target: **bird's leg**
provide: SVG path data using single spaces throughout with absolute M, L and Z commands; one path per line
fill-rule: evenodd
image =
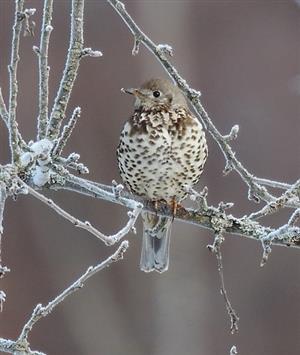
M 172 222 L 174 221 L 178 206 L 179 207 L 180 207 L 179 203 L 176 200 L 175 195 L 172 199 L 171 203 L 172 211 Z

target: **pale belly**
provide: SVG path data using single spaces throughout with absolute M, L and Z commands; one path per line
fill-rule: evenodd
M 158 200 L 163 199 L 169 202 L 174 199 L 180 202 L 186 195 L 186 186 L 192 186 L 198 182 L 207 156 L 207 148 L 204 133 L 201 128 L 200 122 L 186 128 L 185 135 L 179 139 L 170 134 L 165 127 L 155 140 L 150 138 L 148 133 L 130 135 L 130 126 L 127 122 L 124 127 L 122 134 L 123 134 L 118 150 L 118 158 L 120 173 L 123 180 L 128 188 L 134 193 L 152 200 Z

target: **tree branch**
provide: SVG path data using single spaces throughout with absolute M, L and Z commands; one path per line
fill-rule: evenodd
M 138 203 L 135 203 L 135 206 L 132 212 L 128 212 L 129 219 L 126 225 L 120 230 L 115 234 L 108 236 L 102 233 L 97 229 L 88 221 L 83 222 L 76 218 L 53 202 L 51 199 L 46 197 L 38 192 L 28 185 L 24 183 L 19 178 L 19 182 L 24 185 L 25 190 L 27 189 L 29 194 L 30 194 L 47 205 L 57 213 L 72 223 L 76 227 L 81 228 L 87 231 L 95 236 L 109 246 L 114 244 L 120 241 L 124 236 L 130 232 L 134 225 L 142 209 L 142 205 Z
M 71 28 L 70 39 L 70 44 L 63 76 L 61 80 L 59 89 L 55 100 L 47 130 L 47 137 L 53 139 L 57 137 L 59 133 L 60 127 L 65 116 L 66 109 L 77 74 L 80 60 L 83 48 L 83 24 L 84 4 L 84 0 L 72 0 Z
M 72 115 L 68 123 L 64 126 L 63 130 L 54 147 L 53 152 L 52 151 L 53 156 L 60 156 L 62 152 L 62 151 L 71 135 L 76 124 L 81 114 L 81 108 L 77 106 L 74 110 Z
M 9 115 L 3 98 L 1 87 L 0 88 L 0 114 L 3 120 L 8 127 Z
M 48 117 L 48 107 L 49 85 L 49 74 L 50 68 L 48 65 L 48 52 L 50 36 L 53 29 L 51 25 L 53 8 L 53 0 L 44 0 L 43 16 L 43 20 L 41 32 L 40 45 L 39 50 L 37 51 L 39 62 L 39 106 L 38 129 L 38 140 L 45 138 L 47 129 Z
M 15 15 L 13 28 L 13 32 L 11 54 L 11 59 L 9 67 L 9 93 L 10 91 L 9 100 L 9 114 L 8 119 L 9 141 L 11 152 L 12 158 L 12 162 L 15 163 L 18 159 L 20 154 L 20 150 L 18 132 L 18 128 L 16 120 L 17 94 L 18 92 L 17 69 L 19 58 L 19 48 L 20 38 L 22 27 L 22 22 L 25 16 L 23 12 L 24 0 L 15 0 Z
M 182 221 L 200 226 L 214 231 L 214 226 L 217 222 L 225 227 L 224 232 L 238 235 L 259 241 L 270 233 L 275 232 L 275 229 L 263 226 L 257 222 L 245 217 L 240 219 L 224 212 L 217 208 L 211 206 L 198 210 L 179 207 L 176 212 L 175 218 Z M 132 209 L 137 202 L 143 204 L 143 210 L 172 218 L 173 216 L 173 210 L 171 206 L 161 203 L 156 206 L 150 202 L 140 197 L 124 192 L 117 198 L 111 186 L 100 184 L 68 174 L 70 175 L 62 177 L 57 177 L 58 182 L 48 187 L 55 190 L 66 189 L 97 198 L 116 203 Z M 273 238 L 272 243 L 276 245 L 300 248 L 300 228 L 295 227 L 293 228 L 288 228 L 282 231 Z

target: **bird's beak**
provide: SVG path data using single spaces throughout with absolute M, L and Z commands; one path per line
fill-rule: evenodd
M 126 93 L 132 95 L 137 95 L 137 89 L 133 88 L 129 88 L 127 89 L 121 88 L 121 92 Z
M 144 97 L 145 95 L 143 93 L 140 89 L 132 88 L 126 89 L 122 88 L 121 91 L 121 92 L 126 93 L 132 95 L 133 95 L 137 98 L 141 98 L 140 99 Z

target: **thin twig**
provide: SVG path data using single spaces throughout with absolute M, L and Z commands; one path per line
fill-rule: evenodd
M 48 51 L 49 45 L 50 35 L 53 29 L 51 25 L 53 8 L 53 0 L 44 0 L 43 16 L 43 20 L 41 32 L 40 45 L 38 54 L 39 64 L 39 106 L 38 129 L 38 140 L 45 138 L 46 134 L 48 119 L 48 107 L 49 85 L 49 72 L 50 68 L 48 65 Z
M 0 114 L 2 118 L 6 124 L 7 125 L 8 125 L 9 117 L 9 116 L 3 97 L 1 87 L 0 88 Z
M 295 226 L 295 224 L 299 221 L 300 217 L 300 208 L 296 210 L 295 210 L 293 214 L 291 216 L 288 222 L 288 225 L 291 226 Z
M 19 48 L 20 38 L 22 27 L 22 22 L 24 19 L 23 6 L 24 8 L 24 0 L 15 0 L 15 15 L 13 28 L 13 32 L 11 54 L 11 59 L 9 67 L 8 66 L 9 72 L 9 116 L 8 120 L 9 134 L 9 142 L 11 151 L 12 161 L 14 164 L 18 160 L 20 153 L 18 130 L 16 119 L 17 96 L 18 90 L 17 73 L 17 69 L 19 58 Z
M 260 178 L 253 176 L 253 180 L 257 183 L 259 184 L 268 186 L 274 188 L 280 189 L 284 189 L 285 190 L 290 188 L 291 186 L 291 184 L 285 183 L 280 182 L 267 179 L 261 178 Z
M 264 216 L 272 214 L 283 208 L 287 206 L 288 202 L 294 199 L 298 201 L 295 203 L 299 203 L 300 201 L 299 197 L 300 193 L 300 179 L 299 179 L 285 191 L 282 195 L 271 202 L 267 204 L 261 209 L 260 210 L 249 215 L 250 220 L 251 219 L 258 219 L 264 217 Z
M 217 233 L 216 232 L 213 245 L 209 245 L 208 247 L 210 251 L 214 253 L 216 255 L 218 272 L 220 280 L 221 287 L 220 290 L 222 296 L 223 296 L 228 314 L 230 318 L 230 324 L 231 322 L 230 329 L 232 334 L 236 333 L 238 330 L 238 326 L 239 318 L 236 312 L 233 308 L 229 299 L 227 293 L 225 286 L 223 268 L 222 256 L 221 249 L 221 245 L 224 239 L 223 238 L 221 234 Z
M 104 261 L 95 266 L 90 266 L 85 273 L 81 276 L 73 283 L 61 293 L 57 297 L 51 301 L 45 306 L 38 304 L 35 308 L 29 320 L 26 322 L 16 343 L 19 344 L 28 344 L 28 336 L 34 325 L 43 317 L 45 317 L 52 312 L 55 307 L 65 300 L 65 299 L 76 291 L 82 288 L 87 280 L 98 272 L 109 266 L 114 262 L 118 261 L 122 259 L 124 254 L 129 247 L 129 243 L 125 239 L 120 245 L 114 254 L 109 257 Z
M 66 109 L 77 74 L 82 51 L 83 49 L 83 24 L 84 4 L 84 0 L 72 0 L 71 26 L 70 41 L 66 63 L 58 92 L 55 100 L 47 130 L 47 137 L 53 139 L 57 137 L 63 120 L 65 116 Z
M 138 203 L 135 204 L 135 207 L 132 212 L 130 210 L 128 213 L 129 220 L 125 226 L 115 234 L 108 236 L 102 233 L 97 229 L 88 221 L 83 222 L 73 216 L 67 212 L 55 203 L 50 199 L 41 194 L 29 186 L 23 183 L 25 187 L 29 190 L 27 192 L 47 205 L 64 218 L 71 222 L 75 226 L 83 229 L 87 231 L 95 236 L 109 246 L 114 244 L 121 240 L 126 234 L 128 234 L 133 227 L 142 209 L 142 205 Z M 22 183 L 21 179 L 18 180 Z
M 1 246 L 3 230 L 3 217 L 5 205 L 5 202 L 7 197 L 6 188 L 4 183 L 0 181 L 0 269 L 1 267 L 2 259 Z M 0 279 L 2 273 L 0 271 Z
M 9 114 L 6 107 L 2 94 L 2 91 L 0 86 L 0 115 L 5 123 L 8 129 L 9 129 Z M 27 145 L 23 139 L 19 131 L 18 134 L 18 138 L 20 147 L 24 150 L 27 149 Z
M 80 107 L 76 107 L 74 110 L 72 115 L 68 123 L 65 125 L 61 134 L 57 141 L 53 150 L 53 156 L 60 156 L 61 153 L 71 135 L 79 117 L 80 117 L 81 113 L 81 111 Z

